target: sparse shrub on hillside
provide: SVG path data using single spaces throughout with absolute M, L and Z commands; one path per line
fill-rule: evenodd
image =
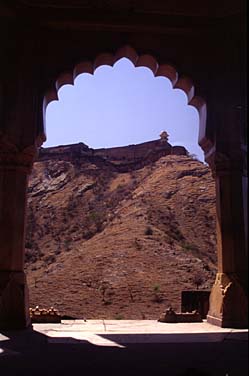
M 61 253 L 61 241 L 59 240 L 57 240 L 58 244 L 56 248 L 55 253 L 57 255 Z
M 44 226 L 40 225 L 37 230 L 36 232 L 38 239 L 40 239 L 44 236 L 44 232 L 43 227 Z
M 130 302 L 134 302 L 134 298 L 132 286 L 128 283 L 127 282 L 127 286 L 130 298 Z
M 182 244 L 182 247 L 186 250 L 198 252 L 199 249 L 198 248 L 195 244 L 191 244 L 187 242 L 184 241 Z
M 31 249 L 25 249 L 25 255 L 24 253 L 25 258 L 25 262 L 32 263 L 36 262 L 38 257 L 37 256 Z
M 103 223 L 101 222 L 97 222 L 96 225 L 96 232 L 101 232 L 103 229 Z
M 153 235 L 153 230 L 150 226 L 146 226 L 148 227 L 146 228 L 144 234 L 147 236 Z
M 142 246 L 140 242 L 139 243 L 139 239 L 135 238 L 134 243 L 135 247 L 137 250 L 141 250 L 142 248 Z
M 203 267 L 203 269 L 207 271 L 211 271 L 209 265 L 207 264 L 206 263 Z
M 125 186 L 121 184 L 118 184 L 117 188 L 116 189 L 117 191 L 122 192 L 125 188 Z
M 46 223 L 44 223 L 44 234 L 47 235 L 50 233 L 50 226 Z
M 98 202 L 102 202 L 104 199 L 104 194 L 102 193 L 97 194 L 95 196 L 95 200 Z
M 200 272 L 199 272 L 195 274 L 194 275 L 192 279 L 192 281 L 195 285 L 197 290 L 198 290 L 200 286 L 204 283 L 204 274 Z
M 58 247 L 55 251 L 55 255 L 59 255 L 61 252 L 61 248 Z
M 151 208 L 149 208 L 147 212 L 147 217 L 149 221 L 151 221 L 153 217 L 153 213 Z
M 170 246 L 173 246 L 174 244 L 174 239 L 173 239 L 169 237 L 167 241 Z
M 113 209 L 118 205 L 121 200 L 121 195 L 117 192 L 110 194 L 110 200 L 108 197 L 107 205 L 108 209 Z
M 68 221 L 68 217 L 65 215 L 64 215 L 62 220 L 65 225 Z
M 112 303 L 112 301 L 110 300 L 106 300 L 102 303 L 105 305 L 111 305 Z
M 112 200 L 110 199 L 109 198 L 106 202 L 106 206 L 108 209 L 112 208 L 113 204 Z
M 105 190 L 105 188 L 109 181 L 109 177 L 104 175 L 102 175 L 98 176 L 97 184 L 98 183 L 100 188 L 104 190 Z
M 159 292 L 160 290 L 160 285 L 159 284 L 155 284 L 153 287 L 154 292 Z
M 154 301 L 152 302 L 161 303 L 163 301 L 163 297 L 161 293 L 160 286 L 159 284 L 155 284 L 153 287 L 153 291 L 154 295 L 152 300 Z
M 117 314 L 115 317 L 116 320 L 123 320 L 124 318 L 122 314 Z
M 78 198 L 76 196 L 72 195 L 68 198 L 67 211 L 70 212 L 76 209 L 78 205 Z
M 114 207 L 118 205 L 122 200 L 130 198 L 135 187 L 134 182 L 133 183 L 132 181 L 125 184 L 119 184 L 114 192 L 111 193 L 111 197 L 112 207 Z
M 105 220 L 105 218 L 104 213 L 95 211 L 93 211 L 89 213 L 88 218 L 88 223 L 89 227 L 90 227 L 92 223 L 95 227 L 96 232 L 101 232 L 103 228 L 103 223 Z
M 94 236 L 95 234 L 96 233 L 90 230 L 85 230 L 83 234 L 82 233 L 82 238 L 86 240 L 88 240 Z
M 94 222 L 98 221 L 100 217 L 99 213 L 98 213 L 94 211 L 93 211 L 89 213 L 89 219 L 93 221 Z
M 101 281 L 101 283 L 99 287 L 99 290 L 102 296 L 102 300 L 103 304 L 107 305 L 112 303 L 111 302 L 111 301 L 107 299 L 107 294 L 108 288 L 109 290 L 111 286 L 109 282 L 107 281 Z
M 44 259 L 44 262 L 49 265 L 50 264 L 55 262 L 56 261 L 56 257 L 53 255 L 48 255 L 50 256 L 46 256 Z
M 72 240 L 70 238 L 66 238 L 68 239 L 64 240 L 64 247 L 65 251 L 69 251 L 70 249 L 71 244 Z
M 79 230 L 79 226 L 75 224 L 76 225 L 74 225 L 70 228 L 70 232 L 73 233 L 78 231 Z
M 34 263 L 40 258 L 44 255 L 43 254 L 40 249 L 38 245 L 35 241 L 32 241 L 32 243 L 26 242 L 25 247 L 24 260 L 25 262 L 30 263 Z M 27 244 L 28 247 L 26 247 Z
M 169 229 L 166 232 L 170 237 L 177 241 L 180 241 L 184 239 L 184 236 L 183 235 L 176 225 L 171 224 Z

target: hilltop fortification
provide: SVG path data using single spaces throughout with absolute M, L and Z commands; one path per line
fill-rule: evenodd
M 53 160 L 62 160 L 70 162 L 74 162 L 76 161 L 80 162 L 85 159 L 92 162 L 101 161 L 109 162 L 114 167 L 121 172 L 129 171 L 131 169 L 141 168 L 149 163 L 154 162 L 161 158 L 162 156 L 171 155 L 187 155 L 187 150 L 182 146 L 173 146 L 168 143 L 166 138 L 161 136 L 160 139 L 147 142 L 120 147 L 104 148 L 96 149 L 90 148 L 85 144 L 81 142 L 76 144 L 64 145 L 46 148 L 41 148 L 38 157 L 39 161 Z

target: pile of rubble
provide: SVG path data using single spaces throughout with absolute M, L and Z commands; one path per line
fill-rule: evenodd
M 170 307 L 169 307 L 164 314 L 161 315 L 158 321 L 160 322 L 169 323 L 187 323 L 198 322 L 202 322 L 202 319 L 200 313 L 196 310 L 192 312 L 181 313 L 177 313 Z
M 36 308 L 30 308 L 29 311 L 32 324 L 33 323 L 57 323 L 61 322 L 61 316 L 58 311 L 58 310 L 53 307 L 51 307 L 48 309 L 43 308 L 39 308 L 39 306 L 34 307 Z

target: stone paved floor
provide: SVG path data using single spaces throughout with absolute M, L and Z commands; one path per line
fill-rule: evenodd
M 0 376 L 25 375 L 93 375 L 97 374 L 104 375 L 204 375 L 208 376 L 215 375 L 229 376 L 236 375 L 247 375 L 248 367 L 248 330 L 225 329 L 213 326 L 205 322 L 201 323 L 181 324 L 166 324 L 151 320 L 90 320 L 86 322 L 82 320 L 71 321 L 67 320 L 59 324 L 33 324 L 33 330 L 0 333 Z

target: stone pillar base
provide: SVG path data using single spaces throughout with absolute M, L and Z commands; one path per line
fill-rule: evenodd
M 238 279 L 235 274 L 217 273 L 216 280 L 213 287 L 210 295 L 209 304 L 209 311 L 207 317 L 207 321 L 211 324 L 216 325 L 221 327 L 234 328 L 248 328 L 248 297 L 243 287 L 240 283 Z
M 24 272 L 7 271 L 0 271 L 0 329 L 5 330 L 20 329 L 28 327 L 30 325 L 29 308 L 28 290 L 26 281 L 26 277 Z

